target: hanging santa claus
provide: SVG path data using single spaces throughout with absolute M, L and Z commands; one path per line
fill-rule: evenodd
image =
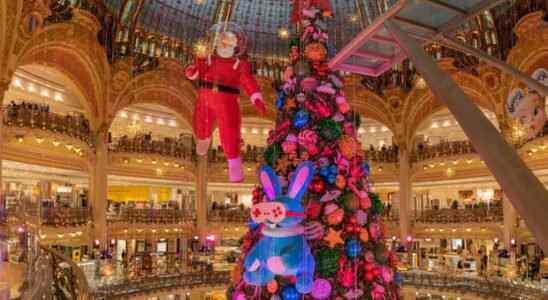
M 265 107 L 259 85 L 253 75 L 250 64 L 243 56 L 246 49 L 246 38 L 242 31 L 233 23 L 215 25 L 211 31 L 209 42 L 199 43 L 195 46 L 195 58 L 193 63 L 186 68 L 186 78 L 197 82 L 197 98 L 193 118 L 193 129 L 196 140 L 196 151 L 198 155 L 206 155 L 211 142 L 211 138 L 215 125 L 218 125 L 221 144 L 228 161 L 229 173 L 229 181 L 234 182 L 242 182 L 244 177 L 240 155 L 240 142 L 241 118 L 239 100 L 241 88 L 250 98 L 252 103 L 261 116 L 265 114 Z

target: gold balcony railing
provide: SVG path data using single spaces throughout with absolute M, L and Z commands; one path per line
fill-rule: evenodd
M 196 272 L 171 275 L 148 277 L 124 282 L 119 284 L 99 287 L 95 292 L 95 299 L 120 299 L 127 296 L 142 293 L 146 293 L 161 290 L 167 290 L 177 288 L 182 288 L 189 289 L 201 287 L 216 287 L 225 286 L 230 281 L 230 272 Z
M 414 271 L 402 272 L 404 282 L 404 286 L 411 286 L 419 288 L 448 291 L 464 295 L 469 294 L 475 294 L 481 298 L 492 299 L 519 300 L 535 300 L 548 299 L 548 289 L 538 284 L 527 283 L 499 278 L 489 277 L 457 276 L 448 274 Z
M 250 217 L 250 209 L 225 209 L 227 210 L 219 209 L 214 210 L 210 210 L 208 213 L 208 222 L 227 222 L 244 223 L 248 221 Z
M 3 108 L 3 118 L 4 126 L 37 129 L 60 134 L 80 140 L 90 146 L 94 146 L 94 140 L 91 133 L 89 121 L 82 115 L 64 115 L 52 112 L 46 107 L 31 103 L 23 104 L 11 104 Z
M 110 151 L 116 153 L 148 154 L 164 156 L 182 160 L 194 160 L 195 154 L 194 156 L 191 137 L 178 139 L 167 138 L 163 140 L 154 140 L 143 135 L 134 137 L 130 138 L 126 136 L 121 137 L 115 142 L 110 145 Z
M 91 219 L 90 208 L 65 208 L 57 207 L 55 208 L 41 208 L 41 224 L 44 225 L 60 227 L 67 226 L 79 226 L 84 225 Z
M 383 147 L 380 149 L 369 148 L 364 151 L 365 156 L 365 160 L 371 163 L 398 163 L 399 160 L 397 148 L 390 146 L 392 147 Z
M 451 208 L 433 209 L 420 211 L 415 219 L 415 223 L 429 223 L 442 224 L 465 223 L 478 223 L 503 222 L 503 215 L 502 206 L 498 205 L 489 208 L 485 207 L 477 208 L 473 208 L 455 209 Z
M 140 223 L 163 224 L 174 224 L 186 222 L 193 222 L 196 217 L 195 212 L 172 209 L 145 209 L 128 208 L 122 209 L 119 212 L 111 214 L 107 214 L 107 221 L 113 223 L 121 222 L 126 223 Z
M 411 160 L 412 162 L 416 162 L 423 161 L 431 159 L 444 158 L 461 155 L 471 154 L 475 154 L 476 152 L 471 143 L 467 141 L 458 141 L 444 142 L 434 145 L 419 145 L 416 150 L 412 151 Z
M 260 163 L 264 161 L 264 155 L 265 147 L 261 147 L 248 145 L 242 149 L 241 153 L 241 157 L 244 162 L 253 163 Z M 222 162 L 226 162 L 226 158 L 221 147 L 210 150 L 208 154 L 208 161 L 212 163 Z

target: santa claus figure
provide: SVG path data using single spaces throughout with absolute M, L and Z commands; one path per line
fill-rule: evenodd
M 229 167 L 229 178 L 231 182 L 242 182 L 244 177 L 240 155 L 240 136 L 241 118 L 239 100 L 241 88 L 249 96 L 256 109 L 261 115 L 265 115 L 265 108 L 260 88 L 252 73 L 250 65 L 246 59 L 241 56 L 245 50 L 245 36 L 240 32 L 225 30 L 215 32 L 212 42 L 213 53 L 208 53 L 207 49 L 201 53 L 197 53 L 194 63 L 187 67 L 186 72 L 187 78 L 197 82 L 198 90 L 193 119 L 193 129 L 196 140 L 196 151 L 198 155 L 206 155 L 208 150 L 215 125 L 219 126 L 220 139 Z

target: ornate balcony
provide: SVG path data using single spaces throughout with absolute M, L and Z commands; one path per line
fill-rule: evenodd
M 4 126 L 15 129 L 22 128 L 31 129 L 41 131 L 46 135 L 62 135 L 66 137 L 73 138 L 90 147 L 94 146 L 94 139 L 91 133 L 90 128 L 89 121 L 82 115 L 73 116 L 69 115 L 63 115 L 49 111 L 49 108 L 28 103 L 26 104 L 15 104 L 9 105 L 3 109 L 3 118 Z
M 244 163 L 261 163 L 265 160 L 263 159 L 264 155 L 265 147 L 261 147 L 248 145 L 241 151 L 241 157 Z M 208 161 L 211 163 L 226 163 L 226 158 L 220 146 L 216 149 L 211 149 L 208 154 Z
M 195 156 L 190 145 L 187 140 L 179 139 L 178 140 L 169 138 L 162 140 L 153 140 L 144 135 L 132 137 L 131 139 L 126 136 L 122 136 L 117 142 L 110 144 L 110 151 L 114 153 L 131 154 L 140 154 L 155 155 L 167 157 L 174 159 L 187 161 L 194 160 Z
M 60 227 L 69 226 L 81 226 L 86 224 L 91 218 L 90 209 L 88 208 L 41 208 L 41 224 L 43 225 Z
M 235 223 L 244 223 L 248 222 L 250 217 L 250 213 L 249 209 L 228 209 L 226 210 L 219 209 L 215 210 L 210 210 L 208 213 L 208 222 Z
M 484 223 L 503 222 L 503 217 L 502 206 L 494 206 L 490 208 L 483 207 L 481 208 L 473 208 L 457 209 L 447 208 L 427 210 L 420 212 L 416 218 L 414 223 L 437 224 L 471 223 Z
M 178 224 L 188 222 L 193 222 L 195 219 L 195 213 L 181 210 L 169 209 L 142 209 L 128 208 L 126 209 L 122 209 L 120 212 L 112 214 L 107 214 L 107 220 L 111 223 L 128 223 L 132 224 L 136 223 L 155 224 Z
M 94 293 L 96 299 L 119 299 L 125 296 L 132 295 L 160 290 L 166 290 L 178 288 L 182 288 L 189 289 L 203 287 L 221 287 L 226 285 L 230 279 L 230 272 L 197 272 L 193 273 L 187 273 L 181 274 L 160 276 L 141 278 L 137 280 L 133 280 L 113 285 L 98 287 Z
M 412 152 L 411 159 L 412 162 L 417 162 L 429 160 L 434 159 L 445 158 L 470 154 L 476 154 L 475 150 L 470 142 L 466 140 L 467 141 L 459 141 L 443 142 L 439 144 L 433 145 L 419 145 L 417 149 Z

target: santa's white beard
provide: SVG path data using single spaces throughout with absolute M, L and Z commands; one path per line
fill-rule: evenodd
M 235 52 L 233 47 L 223 48 L 217 47 L 216 50 L 217 53 L 220 57 L 225 58 L 230 58 L 234 55 L 234 51 Z

